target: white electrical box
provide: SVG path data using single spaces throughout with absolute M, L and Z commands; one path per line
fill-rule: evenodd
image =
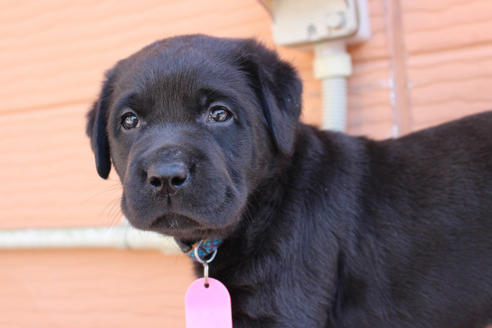
M 314 42 L 318 42 L 341 39 L 345 39 L 349 43 L 356 43 L 368 40 L 370 36 L 369 19 L 367 4 L 367 0 L 271 0 L 271 10 L 273 18 L 273 35 L 276 42 L 281 45 L 301 45 Z

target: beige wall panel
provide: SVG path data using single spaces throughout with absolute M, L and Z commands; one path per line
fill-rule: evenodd
M 484 0 L 439 0 L 435 1 L 421 0 L 406 0 L 402 2 L 402 7 L 404 18 L 405 37 L 407 50 L 410 54 L 435 51 L 473 46 L 484 43 L 488 43 L 492 42 L 492 1 Z
M 353 75 L 349 78 L 348 93 L 348 103 L 347 132 L 353 135 L 364 135 L 368 137 L 379 139 L 383 139 L 392 136 L 392 114 L 390 102 L 389 75 L 389 67 L 388 62 L 384 60 L 354 63 L 354 70 Z
M 109 225 L 117 223 L 121 218 L 119 211 L 119 201 L 120 193 L 119 182 L 113 174 L 107 182 L 97 176 L 94 160 L 88 139 L 85 135 L 85 124 L 84 117 L 87 110 L 85 105 L 75 105 L 55 109 L 14 114 L 3 114 L 1 119 L 4 123 L 3 134 L 5 142 L 0 142 L 0 209 L 0 228 L 39 227 L 93 225 Z
M 128 251 L 110 251 L 100 250 L 92 251 L 73 250 L 69 251 L 22 251 L 0 252 L 0 328 L 56 328 L 157 327 L 184 327 L 184 295 L 188 285 L 193 280 L 190 260 L 183 255 L 165 256 L 158 252 Z
M 409 67 L 409 77 L 411 88 L 414 128 L 418 129 L 430 126 L 478 112 L 492 109 L 492 94 L 490 90 L 492 83 L 492 44 L 487 46 L 457 49 L 450 51 L 411 56 L 408 61 Z
M 370 40 L 360 45 L 352 46 L 348 48 L 353 60 L 353 74 L 348 80 L 348 94 L 347 133 L 354 135 L 363 135 L 371 138 L 382 139 L 389 137 L 392 129 L 389 80 L 389 72 L 387 34 L 387 21 L 384 1 L 378 0 L 368 0 L 371 30 L 371 36 Z

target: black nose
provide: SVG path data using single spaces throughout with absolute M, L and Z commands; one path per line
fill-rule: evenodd
M 184 163 L 180 162 L 173 162 L 169 163 L 158 163 L 151 165 L 147 172 L 147 180 L 152 189 L 156 191 L 163 191 L 167 190 L 175 193 L 178 189 L 182 189 L 189 183 L 190 177 L 189 171 L 187 167 Z

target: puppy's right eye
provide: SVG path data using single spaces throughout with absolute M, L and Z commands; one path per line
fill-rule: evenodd
M 127 113 L 125 113 L 121 118 L 121 125 L 124 129 L 128 130 L 139 127 L 140 125 L 140 123 L 138 118 L 135 113 L 129 112 Z
M 209 110 L 208 120 L 209 122 L 218 123 L 222 123 L 227 121 L 233 117 L 233 115 L 229 109 L 226 106 L 222 105 L 212 105 Z

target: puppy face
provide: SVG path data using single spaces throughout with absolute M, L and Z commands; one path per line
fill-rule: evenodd
M 87 131 L 95 153 L 98 172 L 104 179 L 108 176 L 112 161 L 123 185 L 122 210 L 131 223 L 138 228 L 160 232 L 185 240 L 195 240 L 214 236 L 223 237 L 232 231 L 239 221 L 247 203 L 248 195 L 271 174 L 272 166 L 278 159 L 288 156 L 292 152 L 296 124 L 300 111 L 301 84 L 291 66 L 279 60 L 277 55 L 251 40 L 223 39 L 195 35 L 168 39 L 152 44 L 119 63 L 108 73 L 99 98 L 90 112 Z

